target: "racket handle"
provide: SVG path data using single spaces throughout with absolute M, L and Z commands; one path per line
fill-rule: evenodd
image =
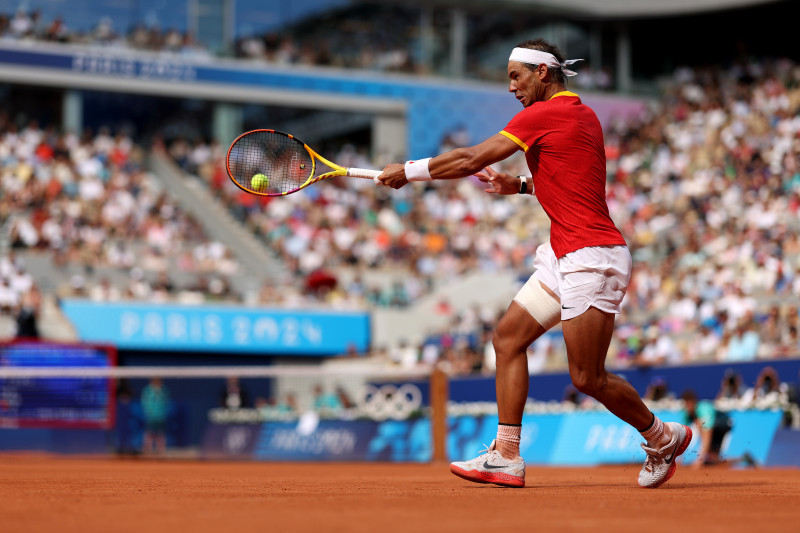
M 347 168 L 347 176 L 352 177 L 364 178 L 369 179 L 373 179 L 382 174 L 382 171 L 376 170 L 365 169 L 357 168 Z

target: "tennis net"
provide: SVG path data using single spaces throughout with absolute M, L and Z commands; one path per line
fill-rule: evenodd
M 105 445 L 95 447 L 123 453 L 161 453 L 182 450 L 199 457 L 275 460 L 387 460 L 427 461 L 444 458 L 447 387 L 446 375 L 427 368 L 404 369 L 358 361 L 323 364 L 259 366 L 114 366 L 112 361 L 105 365 L 87 366 L 66 365 L 56 357 L 54 365 L 0 364 L 0 427 L 4 431 L 17 429 L 16 438 L 27 428 L 82 428 L 99 430 L 97 436 Z M 22 448 L 42 449 L 39 442 L 24 443 Z M 160 450 L 153 433 L 164 438 Z

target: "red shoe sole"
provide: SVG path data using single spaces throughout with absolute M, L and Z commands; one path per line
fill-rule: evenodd
M 521 488 L 525 486 L 524 478 L 503 473 L 497 472 L 483 472 L 475 470 L 466 471 L 454 465 L 450 465 L 450 471 L 455 475 L 469 481 L 486 484 L 490 483 L 508 487 Z
M 644 488 L 657 488 L 669 481 L 674 474 L 677 467 L 677 463 L 676 459 L 685 452 L 691 442 L 693 434 L 691 429 L 687 426 L 683 426 L 686 430 L 686 434 L 673 459 L 673 461 L 665 477 L 658 484 L 647 487 L 641 487 Z

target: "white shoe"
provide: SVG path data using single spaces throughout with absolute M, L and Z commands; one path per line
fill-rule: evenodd
M 486 452 L 471 460 L 462 462 L 454 462 L 450 464 L 450 469 L 453 474 L 467 480 L 479 483 L 491 483 L 503 486 L 520 488 L 525 486 L 525 461 L 520 456 L 513 460 L 505 459 L 496 448 L 496 441 L 492 441 L 491 445 L 487 447 Z
M 682 455 L 688 447 L 692 439 L 692 432 L 690 428 L 675 422 L 668 422 L 672 437 L 669 442 L 659 449 L 650 448 L 644 443 L 640 444 L 647 454 L 646 459 L 638 479 L 638 484 L 644 488 L 657 488 L 667 482 L 674 474 L 677 464 L 675 460 L 678 456 Z

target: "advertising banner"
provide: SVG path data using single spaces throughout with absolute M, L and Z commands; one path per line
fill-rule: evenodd
M 370 341 L 370 315 L 365 312 L 331 312 L 240 307 L 159 305 L 129 302 L 121 303 L 100 303 L 91 301 L 66 299 L 62 303 L 62 308 L 83 341 L 111 343 L 121 349 L 141 349 L 210 352 L 293 355 L 340 355 L 353 348 L 362 353 L 368 350 Z
M 211 424 L 207 427 L 202 443 L 203 457 L 209 459 L 252 459 L 258 432 L 259 426 L 254 424 Z
M 639 444 L 644 441 L 636 430 L 610 413 L 603 411 L 577 411 L 569 413 L 547 414 L 527 414 L 523 417 L 520 454 L 528 464 L 579 466 L 638 463 L 644 460 L 644 454 Z M 723 442 L 721 453 L 723 458 L 738 459 L 748 454 L 759 464 L 765 464 L 782 417 L 781 411 L 750 411 L 729 411 L 734 427 Z M 463 416 L 450 418 L 447 448 L 450 460 L 464 460 L 477 456 L 484 445 L 488 445 L 496 436 L 498 416 Z M 681 459 L 690 462 L 695 459 L 700 445 L 701 435 L 696 430 L 692 443 Z M 656 411 L 656 415 L 666 421 L 681 421 L 680 413 L 675 411 Z
M 204 458 L 248 458 L 267 461 L 365 461 L 428 462 L 432 456 L 431 430 L 430 421 L 424 418 L 400 421 L 342 420 L 320 420 L 303 416 L 298 422 L 266 422 L 259 424 L 210 424 L 206 430 L 202 451 Z

